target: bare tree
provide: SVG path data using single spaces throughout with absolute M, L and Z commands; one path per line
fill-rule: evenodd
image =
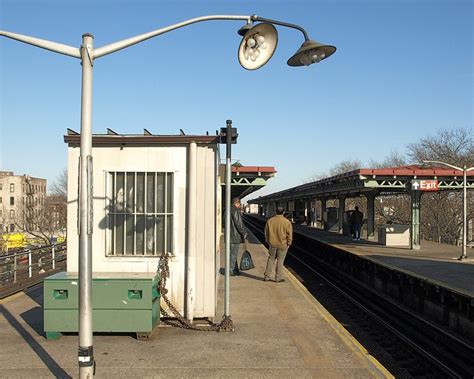
M 474 165 L 474 137 L 471 129 L 456 128 L 454 129 L 443 129 L 439 130 L 432 135 L 422 138 L 418 142 L 407 145 L 408 155 L 413 163 L 420 163 L 424 160 L 437 160 L 452 164 L 461 167 L 465 164 L 469 167 Z M 455 193 L 449 192 L 441 192 L 437 193 L 425 193 L 422 198 L 421 229 L 424 238 L 441 242 L 455 244 L 459 242 L 462 229 L 462 220 L 460 216 L 462 213 L 462 196 L 460 192 Z M 468 201 L 468 223 L 474 216 L 469 200 Z
M 439 130 L 433 135 L 422 138 L 418 142 L 409 144 L 407 148 L 408 155 L 413 163 L 420 163 L 424 160 L 437 160 L 456 165 L 461 165 L 465 164 L 470 166 L 474 165 L 474 137 L 471 129 L 458 128 L 454 129 L 443 129 Z
M 64 168 L 56 178 L 56 181 L 52 184 L 51 189 L 51 194 L 54 195 L 58 196 L 62 196 L 67 199 L 67 168 Z
M 388 156 L 382 161 L 369 160 L 369 164 L 370 168 L 381 168 L 396 167 L 403 166 L 407 164 L 407 160 L 405 156 L 403 154 L 396 150 L 392 150 Z

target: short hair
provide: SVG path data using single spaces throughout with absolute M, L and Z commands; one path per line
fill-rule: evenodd
M 276 209 L 276 214 L 278 215 L 282 215 L 284 212 L 284 208 L 280 206 L 279 205 Z
M 232 204 L 240 203 L 240 198 L 238 197 L 234 197 L 232 200 Z

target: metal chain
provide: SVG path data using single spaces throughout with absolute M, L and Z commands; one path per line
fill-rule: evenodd
M 168 252 L 162 253 L 158 266 L 159 280 L 158 287 L 161 297 L 171 311 L 171 315 L 166 309 L 161 308 L 162 315 L 168 319 L 161 321 L 174 327 L 202 331 L 234 331 L 232 320 L 228 317 L 224 317 L 222 321 L 218 324 L 214 323 L 210 323 L 209 325 L 196 325 L 182 316 L 176 307 L 172 304 L 167 295 L 168 291 L 166 288 L 166 280 L 170 277 L 170 273 L 168 261 L 170 256 Z M 174 316 L 175 320 L 170 320 Z

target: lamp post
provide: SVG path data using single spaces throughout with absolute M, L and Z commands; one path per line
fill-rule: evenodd
M 149 39 L 195 23 L 214 20 L 239 20 L 247 22 L 239 31 L 243 38 L 239 48 L 239 62 L 245 69 L 252 70 L 258 69 L 268 62 L 276 49 L 278 37 L 274 24 L 299 30 L 303 33 L 305 41 L 298 51 L 287 61 L 290 66 L 309 65 L 313 63 L 317 63 L 333 54 L 337 49 L 333 46 L 321 44 L 309 39 L 305 30 L 300 26 L 275 20 L 267 19 L 254 15 L 210 15 L 191 19 L 94 49 L 92 34 L 86 34 L 82 35 L 82 45 L 78 48 L 50 41 L 6 31 L 0 31 L 0 35 L 12 39 L 57 53 L 80 59 L 82 66 L 82 91 L 79 186 L 79 329 L 79 352 L 78 356 L 80 378 L 92 377 L 94 372 L 92 316 L 92 270 L 93 196 L 92 175 L 93 171 L 92 148 L 92 127 L 91 123 L 92 105 L 92 82 L 94 61 L 99 58 L 142 42 Z M 226 271 L 226 304 L 228 304 L 228 280 L 229 270 L 227 266 Z M 226 229 L 230 226 L 230 222 L 226 222 Z M 226 239 L 226 247 L 230 243 Z M 229 208 L 231 204 L 225 204 Z
M 431 160 L 423 160 L 423 163 L 427 164 L 429 163 L 440 164 L 454 169 L 463 172 L 463 232 L 462 249 L 462 253 L 458 260 L 462 260 L 467 258 L 467 172 L 474 170 L 474 167 L 467 168 L 464 163 L 463 168 L 452 165 L 448 163 L 439 161 Z

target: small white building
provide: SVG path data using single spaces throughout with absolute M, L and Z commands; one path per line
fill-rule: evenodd
M 93 272 L 156 272 L 159 257 L 164 250 L 171 252 L 170 271 L 172 276 L 167 280 L 168 295 L 175 306 L 190 319 L 194 317 L 205 317 L 212 318 L 216 316 L 216 300 L 217 276 L 219 272 L 219 241 L 221 234 L 221 216 L 220 181 L 218 175 L 219 149 L 219 136 L 202 136 L 180 135 L 167 136 L 151 135 L 146 131 L 144 135 L 119 135 L 109 130 L 108 135 L 94 135 L 92 143 L 93 169 Z M 68 145 L 68 249 L 67 272 L 77 272 L 79 244 L 77 225 L 78 216 L 78 179 L 80 135 L 69 130 L 64 140 Z

